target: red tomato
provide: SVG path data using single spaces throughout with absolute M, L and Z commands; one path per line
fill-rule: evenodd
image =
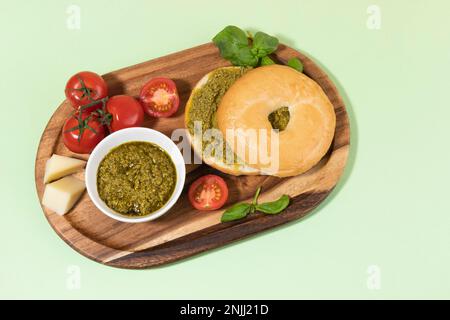
M 73 152 L 83 154 L 91 153 L 94 148 L 106 135 L 106 131 L 105 126 L 101 124 L 98 118 L 92 114 L 89 115 L 84 112 L 82 113 L 76 113 L 67 119 L 63 127 L 63 141 L 66 147 Z
M 66 97 L 71 103 L 74 108 L 78 110 L 82 106 L 89 104 L 96 100 L 100 100 L 108 96 L 108 91 L 106 83 L 102 77 L 94 72 L 84 71 L 76 74 L 70 78 L 66 85 L 65 92 Z M 97 109 L 102 106 L 100 102 L 83 110 L 89 112 Z
M 111 121 L 109 127 L 111 132 L 117 131 L 121 129 L 132 127 L 138 127 L 142 125 L 144 118 L 144 112 L 141 105 L 137 100 L 130 96 L 122 95 L 118 95 L 110 98 L 106 104 L 106 110 L 111 116 Z
M 224 205 L 228 198 L 228 188 L 226 182 L 220 177 L 216 175 L 209 174 L 201 177 L 192 183 L 189 189 L 188 195 L 190 202 L 195 209 L 202 210 L 215 210 L 220 208 Z
M 141 90 L 140 95 L 140 99 L 144 107 L 144 109 L 150 116 L 157 117 L 170 117 L 178 110 L 179 104 L 179 98 L 176 86 L 173 80 L 162 77 L 152 79 L 145 84 Z

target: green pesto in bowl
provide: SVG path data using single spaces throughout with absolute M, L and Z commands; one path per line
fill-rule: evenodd
M 164 206 L 170 199 L 174 191 L 177 178 L 177 172 L 174 164 L 167 152 L 157 145 L 149 142 L 137 141 L 122 144 L 112 149 L 104 158 L 99 165 L 97 173 L 97 188 L 99 196 L 105 203 L 109 207 L 118 213 L 128 216 L 143 216 L 151 214 Z

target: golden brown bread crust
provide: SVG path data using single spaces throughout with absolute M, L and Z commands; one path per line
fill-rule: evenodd
M 222 99 L 217 112 L 217 123 L 219 128 L 226 137 L 227 141 L 234 152 L 238 152 L 234 138 L 226 135 L 226 129 L 266 129 L 268 145 L 270 146 L 272 127 L 268 119 L 269 114 L 279 108 L 285 106 L 289 107 L 290 119 L 286 129 L 275 134 L 279 137 L 279 163 L 275 170 L 271 169 L 259 159 L 255 162 L 250 162 L 248 155 L 252 153 L 257 155 L 261 147 L 259 141 L 255 144 L 246 134 L 244 139 L 246 154 L 242 155 L 238 153 L 244 159 L 248 166 L 264 174 L 269 174 L 282 177 L 298 175 L 310 169 L 325 155 L 331 144 L 335 130 L 336 118 L 333 106 L 320 86 L 314 81 L 305 75 L 289 67 L 280 65 L 271 65 L 257 68 L 249 71 L 235 82 L 226 93 Z

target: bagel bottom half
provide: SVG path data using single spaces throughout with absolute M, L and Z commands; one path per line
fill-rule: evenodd
M 223 67 L 214 70 L 205 75 L 195 86 L 187 103 L 185 109 L 185 125 L 187 129 L 187 135 L 190 141 L 194 151 L 205 163 L 223 172 L 233 175 L 254 175 L 259 174 L 259 170 L 246 166 L 243 162 L 237 159 L 222 137 L 209 137 L 204 133 L 211 129 L 215 129 L 217 133 L 221 133 L 217 127 L 216 113 L 222 98 L 229 88 L 241 77 L 248 71 L 248 68 L 236 67 Z M 221 154 L 214 152 L 214 148 L 221 150 Z M 201 128 L 195 127 L 195 123 L 199 124 Z M 201 132 L 195 132 L 197 128 Z M 227 154 L 232 156 L 227 157 Z

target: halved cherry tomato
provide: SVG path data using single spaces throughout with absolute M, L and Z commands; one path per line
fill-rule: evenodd
M 178 110 L 179 104 L 179 97 L 177 91 L 176 85 L 173 80 L 162 77 L 152 79 L 145 84 L 141 90 L 140 95 L 140 100 L 145 110 L 150 116 L 157 117 L 170 117 Z
M 95 114 L 88 114 L 84 112 L 82 113 L 76 113 L 68 118 L 65 123 L 62 130 L 63 141 L 66 147 L 73 152 L 83 154 L 91 153 L 97 144 L 106 136 L 107 132 L 105 126 L 101 124 L 101 123 Z
M 92 103 L 93 101 L 105 98 L 108 94 L 107 84 L 101 76 L 93 72 L 88 71 L 84 71 L 76 74 L 70 78 L 66 85 L 65 92 L 66 97 L 71 103 L 73 107 L 77 110 L 82 106 Z M 89 112 L 99 108 L 103 105 L 99 103 L 84 109 L 83 111 Z
M 189 189 L 188 195 L 190 202 L 195 209 L 202 210 L 215 210 L 220 208 L 224 205 L 228 198 L 228 188 L 226 182 L 219 176 L 210 174 L 205 176 L 201 177 L 192 183 Z
M 134 98 L 130 96 L 122 95 L 110 97 L 106 104 L 106 110 L 110 118 L 109 128 L 111 132 L 117 131 L 121 129 L 132 127 L 138 127 L 142 125 L 144 118 L 144 112 L 140 103 Z

